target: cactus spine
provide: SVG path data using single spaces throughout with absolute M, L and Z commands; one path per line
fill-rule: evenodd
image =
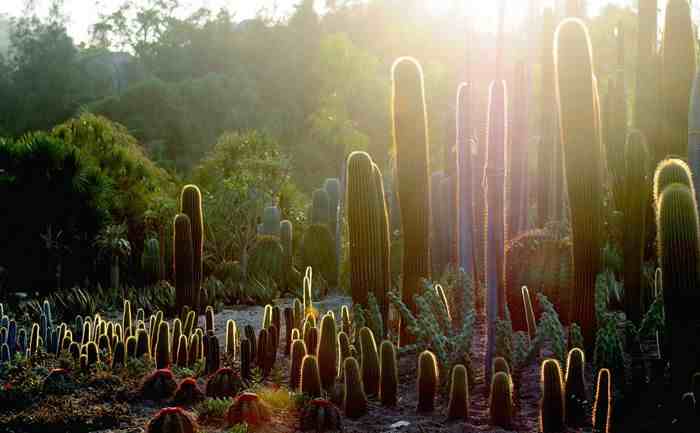
M 429 413 L 433 411 L 435 406 L 435 398 L 439 384 L 438 377 L 437 361 L 434 354 L 426 350 L 419 355 L 418 362 L 418 375 L 417 384 L 418 396 L 417 411 L 420 413 Z
M 540 431 L 543 433 L 558 433 L 564 431 L 566 427 L 564 423 L 565 415 L 565 405 L 563 385 L 562 380 L 561 369 L 558 361 L 554 359 L 547 359 L 542 363 L 541 372 L 541 380 L 542 396 L 540 412 Z
M 665 314 L 664 357 L 672 362 L 671 379 L 674 394 L 680 395 L 687 390 L 687 386 L 700 358 L 700 354 L 688 346 L 693 339 L 699 324 L 694 308 L 698 301 L 697 289 L 699 280 L 700 240 L 698 234 L 698 219 L 697 204 L 692 190 L 682 184 L 676 183 L 668 186 L 662 191 L 657 210 L 657 225 L 658 255 L 661 266 Z
M 512 390 L 512 382 L 510 376 L 504 372 L 497 372 L 492 378 L 490 394 L 489 409 L 490 420 L 492 425 L 501 427 L 508 430 L 512 424 L 513 411 Z
M 610 420 L 612 412 L 612 394 L 611 375 L 608 369 L 603 368 L 598 373 L 597 379 L 595 401 L 594 401 L 592 421 L 593 427 L 593 431 L 597 433 L 608 433 L 610 430 Z
M 331 315 L 325 315 L 321 322 L 321 328 L 320 341 L 318 346 L 317 355 L 321 380 L 323 388 L 330 391 L 333 388 L 337 374 L 338 356 L 338 351 L 336 329 L 335 321 Z
M 601 239 L 602 223 L 600 206 L 602 201 L 602 167 L 601 142 L 597 84 L 593 76 L 593 65 L 590 40 L 585 24 L 581 20 L 569 18 L 563 21 L 556 30 L 555 47 L 555 59 L 557 100 L 560 116 L 560 127 L 571 212 L 574 266 L 574 285 L 571 320 L 581 325 L 587 351 L 592 349 L 596 331 L 595 298 L 595 280 L 601 269 Z
M 468 378 L 467 371 L 464 365 L 458 364 L 453 368 L 451 376 L 448 410 L 448 419 L 466 421 L 469 415 L 469 399 Z
M 178 311 L 181 311 L 182 306 L 189 305 L 193 311 L 199 311 L 200 290 L 203 277 L 203 258 L 204 229 L 201 194 L 199 188 L 195 185 L 185 185 L 182 190 L 180 203 L 181 207 L 180 212 L 188 216 L 190 220 L 190 234 L 192 241 L 192 292 L 187 294 L 185 301 L 189 302 L 182 305 L 177 303 Z
M 400 58 L 394 64 L 392 70 L 392 98 L 393 144 L 396 154 L 397 193 L 401 212 L 402 230 L 404 238 L 404 250 L 402 268 L 402 300 L 412 312 L 416 313 L 415 295 L 420 286 L 422 278 L 430 278 L 430 237 L 429 232 L 431 201 L 430 194 L 428 127 L 425 100 L 422 69 L 416 59 Z M 401 321 L 400 345 L 410 344 L 416 339 L 407 331 L 407 325 Z

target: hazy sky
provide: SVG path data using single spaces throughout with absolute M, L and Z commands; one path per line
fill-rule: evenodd
M 65 13 L 68 19 L 68 32 L 78 42 L 85 41 L 89 38 L 90 26 L 97 21 L 99 14 L 114 10 L 124 0 L 63 0 Z M 242 19 L 254 17 L 257 11 L 264 7 L 271 11 L 276 6 L 278 14 L 283 16 L 293 11 L 293 6 L 300 0 L 182 0 L 185 7 L 182 11 L 184 15 L 203 6 L 215 10 L 224 7 L 235 13 L 237 18 Z M 464 0 L 471 7 L 470 15 L 476 17 L 476 22 L 484 29 L 489 29 L 496 26 L 497 8 L 498 2 L 494 0 Z M 13 16 L 20 16 L 23 12 L 25 0 L 0 0 L 0 14 L 7 14 Z M 517 22 L 518 18 L 526 11 L 527 0 L 506 0 L 509 2 L 508 19 L 509 23 Z M 605 4 L 612 3 L 623 5 L 633 4 L 634 0 L 587 0 L 589 14 L 595 14 Z M 436 13 L 446 10 L 453 0 L 423 0 L 431 5 Z M 46 13 L 52 0 L 34 0 L 36 11 L 40 16 Z M 320 11 L 326 0 L 316 0 L 318 10 Z M 551 4 L 556 0 L 539 0 L 544 5 Z M 659 0 L 659 6 L 664 7 L 667 0 Z

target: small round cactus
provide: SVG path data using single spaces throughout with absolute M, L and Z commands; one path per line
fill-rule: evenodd
M 343 401 L 343 408 L 345 415 L 349 418 L 359 418 L 367 412 L 367 397 L 364 391 L 360 370 L 357 360 L 353 356 L 345 359 L 344 363 L 345 389 Z
M 451 374 L 450 391 L 448 409 L 448 419 L 453 420 L 459 420 L 466 421 L 469 415 L 469 390 L 467 370 L 464 365 L 459 364 L 454 367 Z
M 372 331 L 367 327 L 363 327 L 359 333 L 360 341 L 361 357 L 362 375 L 365 392 L 370 396 L 374 396 L 378 395 L 379 389 L 380 368 L 376 342 Z
M 512 424 L 513 411 L 512 390 L 512 383 L 509 375 L 503 372 L 499 372 L 494 375 L 492 380 L 489 407 L 491 425 L 501 427 L 508 430 Z
M 232 397 L 239 393 L 243 388 L 243 384 L 239 375 L 230 368 L 224 367 L 215 372 L 208 380 L 206 384 L 205 393 L 207 397 L 218 398 Z
M 343 431 L 342 420 L 339 409 L 331 401 L 323 399 L 313 399 L 307 403 L 301 412 L 300 421 L 300 431 L 305 432 L 310 431 L 315 433 L 336 432 Z
M 294 391 L 298 390 L 301 382 L 302 366 L 303 360 L 307 353 L 305 344 L 303 340 L 297 339 L 292 342 L 290 373 L 290 389 Z
M 543 433 L 557 433 L 565 430 L 565 425 L 564 421 L 565 413 L 565 405 L 561 369 L 558 361 L 554 359 L 548 359 L 543 362 L 541 369 L 541 380 L 542 396 L 540 412 L 540 428 Z
M 177 384 L 171 371 L 167 369 L 163 369 L 155 371 L 146 377 L 142 383 L 140 393 L 141 397 L 147 400 L 151 400 L 156 401 L 168 399 L 173 396 L 177 388 Z
M 160 410 L 148 424 L 146 428 L 146 433 L 196 433 L 200 431 L 193 417 L 181 408 L 177 407 L 170 407 Z
M 428 413 L 433 411 L 435 406 L 435 398 L 439 382 L 437 363 L 435 356 L 432 352 L 426 350 L 421 353 L 418 359 L 418 378 L 417 382 L 418 396 L 417 411 L 421 413 Z
M 227 412 L 227 420 L 229 425 L 234 425 L 244 423 L 254 427 L 262 425 L 270 421 L 271 417 L 271 413 L 266 404 L 259 399 L 258 395 L 246 392 L 236 397 Z
M 205 395 L 198 386 L 194 378 L 185 378 L 179 385 L 173 398 L 173 403 L 180 405 L 191 405 L 199 402 L 205 399 Z
M 388 340 L 384 340 L 380 346 L 380 364 L 379 397 L 383 406 L 394 406 L 397 404 L 398 384 L 398 368 L 395 348 L 392 342 Z
M 320 397 L 322 393 L 321 386 L 320 376 L 317 359 L 315 355 L 306 355 L 303 359 L 301 367 L 301 392 L 309 397 L 315 398 Z

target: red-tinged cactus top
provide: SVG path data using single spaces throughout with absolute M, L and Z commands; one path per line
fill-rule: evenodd
M 259 398 L 257 394 L 248 392 L 245 392 L 236 397 L 236 401 L 241 402 L 248 402 L 259 401 Z
M 183 414 L 184 416 L 184 411 L 181 407 L 177 406 L 179 407 L 167 407 L 160 410 L 156 415 L 156 417 L 175 414 Z
M 226 374 L 228 375 L 239 376 L 239 374 L 229 367 L 221 367 L 213 374 L 215 375 Z
M 314 399 L 310 401 L 310 404 L 321 407 L 329 407 L 334 406 L 332 402 L 326 399 Z
M 154 375 L 165 376 L 169 378 L 173 378 L 173 374 L 171 370 L 169 368 L 165 368 L 163 369 L 159 369 L 154 371 L 152 375 Z
M 189 377 L 190 378 L 186 378 L 181 382 L 180 386 L 191 385 L 195 385 L 196 387 L 196 379 Z

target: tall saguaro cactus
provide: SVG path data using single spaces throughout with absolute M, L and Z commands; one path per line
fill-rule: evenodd
M 185 185 L 182 190 L 180 205 L 182 214 L 186 214 L 190 220 L 193 257 L 193 289 L 195 294 L 190 300 L 192 310 L 199 311 L 199 296 L 203 275 L 203 254 L 204 232 L 201 192 L 196 185 Z
M 471 88 L 469 84 L 463 83 L 458 87 L 457 96 L 456 135 L 457 141 L 459 184 L 458 200 L 459 224 L 459 249 L 460 265 L 474 282 L 476 275 L 474 240 L 474 213 L 472 181 L 473 174 L 472 155 L 472 141 L 469 136 L 470 115 L 469 102 Z
M 693 192 L 688 186 L 678 183 L 674 183 L 667 186 L 661 193 L 657 210 L 657 226 L 658 254 L 661 267 L 665 314 L 665 358 L 671 361 L 671 380 L 674 393 L 679 396 L 688 389 L 691 377 L 700 361 L 700 346 L 696 337 L 700 327 L 696 310 L 700 297 L 698 289 L 699 279 L 700 242 L 697 206 Z
M 695 176 L 693 177 L 694 183 L 694 187 L 696 194 L 696 200 L 698 199 L 697 192 L 700 187 L 700 72 L 697 72 L 694 80 L 690 105 L 688 139 L 688 158 L 689 164 Z
M 193 247 L 190 218 L 185 214 L 179 214 L 175 216 L 174 225 L 173 264 L 176 294 L 176 305 L 177 311 L 181 311 L 186 305 L 194 310 L 194 304 L 198 294 L 194 287 L 193 258 Z
M 503 319 L 505 315 L 505 217 L 504 213 L 505 197 L 505 151 L 508 138 L 507 123 L 507 93 L 505 81 L 491 82 L 489 93 L 488 127 L 487 146 L 487 165 L 485 169 L 485 175 L 487 203 L 486 222 L 487 231 L 486 246 L 486 276 L 487 298 L 488 342 L 486 361 L 486 371 L 490 372 L 490 366 L 495 350 L 496 331 L 495 326 L 497 317 Z
M 507 191 L 508 201 L 507 240 L 513 239 L 526 227 L 527 217 L 527 150 L 528 134 L 527 127 L 528 105 L 527 85 L 528 79 L 528 71 L 525 62 L 519 62 L 516 66 L 514 83 L 513 102 L 509 108 L 512 117 L 510 125 L 512 129 L 508 136 L 509 149 L 508 154 L 508 187 Z
M 350 283 L 353 302 L 368 307 L 368 294 L 373 292 L 385 320 L 388 312 L 388 291 L 390 287 L 388 218 L 387 214 L 381 173 L 367 152 L 354 152 L 349 155 L 347 163 L 347 216 L 348 220 L 350 267 Z
M 392 67 L 392 96 L 393 144 L 396 154 L 396 170 L 398 198 L 400 207 L 404 245 L 402 269 L 402 299 L 411 311 L 416 312 L 415 295 L 421 283 L 421 278 L 430 278 L 430 214 L 431 204 L 430 193 L 428 129 L 422 69 L 419 63 L 414 59 L 405 57 L 397 60 Z M 406 323 L 401 323 L 400 344 L 410 344 L 415 338 L 407 332 Z
M 601 269 L 601 242 L 600 235 L 602 228 L 601 212 L 602 192 L 602 157 L 597 86 L 593 73 L 593 64 L 590 40 L 585 24 L 581 20 L 569 18 L 563 21 L 556 30 L 555 47 L 555 66 L 557 97 L 560 119 L 560 127 L 571 212 L 574 264 L 574 286 L 573 290 L 571 320 L 581 325 L 587 351 L 592 349 L 596 332 L 595 297 L 595 283 L 597 275 Z
M 661 82 L 662 86 L 663 126 L 662 153 L 661 158 L 671 155 L 688 155 L 688 118 L 690 94 L 696 68 L 695 38 L 692 24 L 690 7 L 687 0 L 669 0 L 666 8 L 664 34 L 662 45 L 662 73 Z
M 555 99 L 553 84 L 554 80 L 553 39 L 555 26 L 552 8 L 546 8 L 542 18 L 541 67 L 541 105 L 540 109 L 541 115 L 541 127 L 538 154 L 537 152 L 538 163 L 537 214 L 537 227 L 543 227 L 549 219 L 550 199 L 552 183 L 552 171 L 554 167 L 552 159 L 554 153 L 556 118 L 554 113 Z

